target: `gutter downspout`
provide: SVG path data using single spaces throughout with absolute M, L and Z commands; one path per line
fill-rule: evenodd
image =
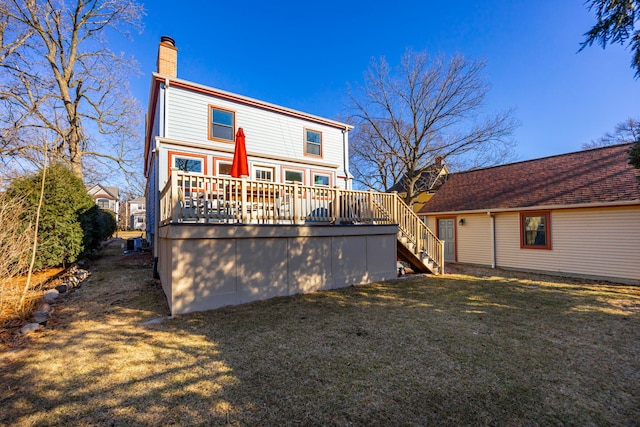
M 491 268 L 494 269 L 496 268 L 496 236 L 495 219 L 495 215 L 489 211 L 488 210 L 487 215 L 491 217 L 491 237 L 492 251 L 491 249 L 492 257 L 492 261 Z
M 152 151 L 153 161 L 153 178 L 156 184 L 154 185 L 155 189 L 156 197 L 154 201 L 155 206 L 154 210 L 155 210 L 153 225 L 153 256 L 154 254 L 153 263 L 153 275 L 154 279 L 161 279 L 158 270 L 158 262 L 159 258 L 158 256 L 159 222 L 161 213 L 160 210 L 160 192 L 158 189 L 159 170 L 158 172 L 159 163 L 158 159 L 159 153 L 159 144 L 156 138 L 156 148 Z
M 346 136 L 347 132 L 347 128 L 343 129 L 342 128 L 343 144 L 343 170 L 345 174 L 345 190 L 350 190 L 349 186 L 348 188 L 349 176 L 348 163 L 347 156 L 348 154 L 347 149 Z
M 155 171 L 154 176 L 154 180 L 156 184 L 154 201 L 155 206 L 154 210 L 155 210 L 153 237 L 153 276 L 156 280 L 160 278 L 158 270 L 158 238 L 159 228 L 160 202 L 159 173 L 159 143 L 156 138 L 153 159 L 154 164 L 153 169 Z M 165 77 L 165 82 L 160 86 L 163 92 L 161 110 L 162 123 L 159 127 L 159 133 L 164 137 L 166 137 L 167 129 L 167 101 L 168 95 L 169 79 Z

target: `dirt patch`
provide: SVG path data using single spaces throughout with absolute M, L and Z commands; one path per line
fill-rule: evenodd
M 118 259 L 117 264 L 123 267 L 140 267 L 144 268 L 148 267 L 152 267 L 153 263 L 153 258 L 152 254 L 148 253 L 127 253 L 129 254 L 124 254 Z

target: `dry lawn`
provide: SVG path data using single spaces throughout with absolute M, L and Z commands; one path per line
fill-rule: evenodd
M 453 273 L 442 278 L 422 277 L 272 300 L 182 316 L 149 325 L 144 322 L 168 315 L 163 293 L 144 258 L 123 256 L 117 240 L 91 266 L 91 279 L 57 305 L 57 323 L 34 335 L 23 349 L 6 349 L 0 356 L 0 425 L 357 425 L 638 425 L 640 418 L 640 288 L 509 274 L 505 277 L 492 277 L 500 271 L 474 270 L 485 278 Z

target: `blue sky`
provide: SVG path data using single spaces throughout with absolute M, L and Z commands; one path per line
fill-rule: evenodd
M 433 55 L 459 52 L 468 57 L 487 59 L 486 76 L 492 87 L 486 103 L 487 113 L 515 108 L 514 116 L 521 124 L 514 136 L 518 159 L 522 160 L 580 150 L 582 144 L 598 138 L 628 117 L 639 118 L 640 81 L 633 78 L 634 72 L 630 67 L 631 54 L 624 46 L 609 46 L 604 50 L 597 45 L 577 53 L 584 34 L 596 20 L 581 0 L 540 0 L 536 2 L 515 0 L 403 1 L 388 2 L 374 1 L 185 1 L 153 0 L 144 2 L 146 11 L 144 32 L 134 36 L 132 43 L 113 45 L 114 50 L 123 50 L 138 60 L 142 74 L 131 79 L 132 91 L 146 108 L 151 72 L 155 71 L 158 41 L 162 35 L 172 36 L 178 48 L 178 77 L 325 117 L 334 118 L 344 112 L 347 83 L 359 83 L 372 58 L 382 56 L 395 65 L 406 48 L 425 50 Z

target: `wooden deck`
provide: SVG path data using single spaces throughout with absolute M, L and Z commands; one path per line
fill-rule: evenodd
M 444 257 L 443 244 L 408 206 L 394 193 L 382 193 L 371 191 L 355 191 L 336 188 L 254 181 L 232 178 L 185 173 L 173 168 L 167 185 L 161 190 L 161 225 L 184 223 L 254 225 L 258 224 L 283 225 L 398 225 L 398 254 L 418 271 L 440 274 L 444 271 Z

